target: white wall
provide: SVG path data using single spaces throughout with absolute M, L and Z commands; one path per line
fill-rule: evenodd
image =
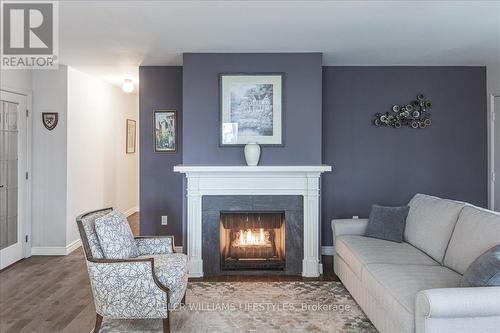
M 131 94 L 126 94 L 120 89 L 77 70 L 73 68 L 68 68 L 68 111 L 67 182 L 67 221 L 72 222 L 80 214 L 88 211 L 112 206 L 124 211 L 134 211 L 138 205 L 137 167 L 138 153 L 132 154 L 125 154 L 125 141 L 126 119 L 138 120 L 138 96 Z M 67 230 L 67 245 L 79 238 L 77 227 L 74 223 L 69 223 Z
M 112 95 L 110 97 L 113 104 L 111 109 L 115 110 L 115 145 L 114 149 L 115 155 L 115 192 L 116 198 L 114 207 L 126 213 L 130 214 L 139 210 L 139 140 L 139 103 L 138 94 L 127 94 L 117 87 L 112 85 Z M 136 120 L 136 152 L 132 154 L 126 154 L 126 119 Z
M 130 213 L 138 210 L 138 141 L 136 154 L 125 154 L 126 119 L 138 120 L 138 96 L 134 94 L 126 94 L 119 88 L 94 78 L 75 69 L 60 65 L 58 70 L 1 70 L 1 89 L 27 94 L 32 93 L 32 116 L 33 122 L 32 145 L 32 254 L 65 254 L 79 238 L 75 219 L 77 215 L 90 210 L 111 206 Z M 48 131 L 42 124 L 42 112 L 59 112 L 58 126 L 52 131 Z
M 32 74 L 33 102 L 32 166 L 32 247 L 64 247 L 66 243 L 66 183 L 67 155 L 66 151 L 67 139 L 67 66 L 60 65 L 58 70 L 34 70 Z M 50 132 L 42 125 L 42 112 L 59 112 L 59 119 L 57 127 Z M 42 254 L 34 248 L 33 254 Z
M 10 70 L 0 69 L 0 89 L 25 94 L 29 94 L 32 90 L 32 70 Z

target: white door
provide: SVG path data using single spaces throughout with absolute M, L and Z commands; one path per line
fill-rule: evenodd
M 0 270 L 23 258 L 24 256 L 25 232 L 26 203 L 27 184 L 26 179 L 28 142 L 27 137 L 27 119 L 26 115 L 27 103 L 27 96 L 8 92 L 0 91 Z
M 494 200 L 494 210 L 500 211 L 500 95 L 494 96 L 494 114 L 495 112 L 494 121 L 494 127 L 493 146 L 494 152 L 493 156 L 494 160 L 494 170 L 495 180 L 493 186 L 494 192 L 493 196 Z

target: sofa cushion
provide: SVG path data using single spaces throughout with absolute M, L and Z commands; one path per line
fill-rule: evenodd
M 477 287 L 500 286 L 500 245 L 497 245 L 487 251 L 480 256 L 468 267 L 463 276 L 461 282 L 461 287 Z
M 400 265 L 386 264 L 370 264 L 364 267 L 362 282 L 371 295 L 379 304 L 384 309 L 392 314 L 392 317 L 396 318 L 402 327 L 414 327 L 414 312 L 416 295 L 419 291 L 428 289 L 439 288 L 458 287 L 462 276 L 443 266 Z
M 106 209 L 87 214 L 82 217 L 81 221 L 84 233 L 87 239 L 88 244 L 90 252 L 87 254 L 95 259 L 103 259 L 104 255 L 101 247 L 99 241 L 95 228 L 95 220 L 108 214 L 112 211 L 111 207 L 110 209 Z M 82 230 L 79 231 L 82 232 Z
M 467 206 L 462 211 L 452 235 L 445 257 L 444 264 L 448 267 L 463 275 L 471 263 L 482 254 L 493 246 L 500 244 L 500 214 L 472 206 Z
M 95 228 L 100 244 L 102 250 L 106 259 L 125 259 L 137 257 L 139 252 L 126 217 L 119 211 L 114 210 L 106 215 L 95 220 Z
M 426 253 L 437 261 L 442 264 L 445 252 L 460 212 L 465 205 L 464 203 L 454 201 L 421 194 L 416 194 L 409 203 L 410 209 L 406 222 L 405 234 L 405 240 Z
M 438 263 L 421 251 L 407 243 L 399 243 L 355 235 L 344 235 L 336 238 L 335 251 L 350 267 L 357 276 L 361 279 L 363 267 L 368 264 L 378 263 L 399 264 L 430 265 L 438 265 Z
M 388 207 L 376 205 L 372 205 L 372 207 L 366 231 L 365 236 L 398 242 L 403 242 L 403 235 L 405 228 L 406 220 L 409 210 L 409 206 L 397 207 Z
M 149 255 L 139 256 L 139 258 L 154 258 L 154 271 L 160 283 L 164 286 L 170 289 L 170 304 L 172 305 L 179 304 L 184 296 L 188 282 L 187 263 L 187 255 L 180 253 L 172 253 L 174 254 Z

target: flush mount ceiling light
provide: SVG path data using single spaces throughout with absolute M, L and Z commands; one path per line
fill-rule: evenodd
M 124 79 L 122 86 L 123 91 L 127 93 L 131 93 L 134 89 L 134 87 L 133 83 L 131 79 Z

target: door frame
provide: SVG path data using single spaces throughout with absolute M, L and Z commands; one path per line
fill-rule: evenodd
M 488 166 L 488 205 L 490 210 L 500 209 L 500 207 L 495 207 L 495 182 L 500 180 L 500 175 L 494 175 L 495 165 L 495 121 L 500 121 L 500 115 L 495 115 L 495 98 L 500 98 L 500 92 L 489 94 L 489 101 L 488 124 L 488 147 L 489 145 L 488 153 L 488 157 L 489 161 Z
M 28 175 L 28 178 L 25 183 L 25 190 L 24 233 L 28 240 L 23 242 L 23 256 L 26 258 L 31 256 L 32 240 L 32 148 L 33 124 L 32 91 L 25 91 L 7 86 L 1 86 L 0 91 L 25 96 L 26 100 L 27 113 L 26 116 L 26 171 Z

